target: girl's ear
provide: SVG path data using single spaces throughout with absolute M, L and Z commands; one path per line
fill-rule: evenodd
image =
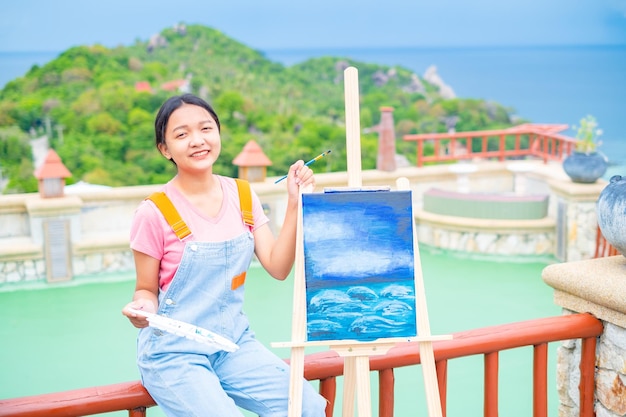
M 172 159 L 171 155 L 168 150 L 167 145 L 163 143 L 159 143 L 158 146 L 158 148 L 161 154 L 166 158 L 171 160 Z

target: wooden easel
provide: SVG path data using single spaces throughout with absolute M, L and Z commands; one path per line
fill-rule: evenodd
M 344 358 L 344 384 L 342 417 L 350 417 L 354 416 L 354 404 L 357 399 L 357 411 L 359 417 L 371 417 L 371 402 L 369 357 L 377 355 L 383 355 L 400 341 L 413 341 L 419 343 L 420 355 L 429 417 L 442 417 L 442 411 L 438 389 L 432 342 L 436 340 L 450 339 L 452 336 L 431 336 L 415 228 L 413 226 L 413 236 L 416 308 L 418 336 L 408 339 L 381 339 L 370 342 L 363 342 L 347 340 L 333 341 L 306 341 L 306 294 L 302 206 L 300 202 L 298 213 L 298 227 L 297 231 L 292 332 L 292 341 L 285 343 L 273 343 L 274 347 L 291 347 L 291 371 L 290 396 L 288 417 L 300 417 L 302 413 L 302 399 L 304 364 L 304 350 L 306 346 L 315 346 L 326 345 Z M 345 95 L 348 184 L 348 188 L 357 189 L 362 187 L 361 168 L 358 73 L 355 67 L 349 67 L 344 71 Z M 409 183 L 406 177 L 398 180 L 396 185 L 399 190 L 410 190 Z M 312 192 L 309 186 L 303 193 Z

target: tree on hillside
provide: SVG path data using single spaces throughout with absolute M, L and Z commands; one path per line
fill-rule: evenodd
M 510 111 L 494 103 L 463 99 L 445 100 L 438 94 L 438 89 L 405 68 L 384 66 L 337 57 L 315 58 L 287 68 L 269 60 L 260 53 L 226 36 L 217 30 L 199 25 L 178 25 L 161 31 L 155 42 L 136 42 L 131 46 L 110 49 L 100 45 L 72 47 L 44 66 L 33 66 L 25 76 L 9 82 L 0 93 L 0 130 L 12 133 L 3 138 L 2 170 L 12 185 L 4 192 L 32 191 L 32 171 L 27 165 L 33 161 L 28 150 L 26 131 L 49 136 L 49 141 L 73 175 L 67 183 L 83 180 L 114 186 L 160 183 L 168 179 L 173 169 L 155 150 L 153 129 L 154 117 L 161 103 L 168 97 L 182 91 L 170 88 L 177 86 L 207 99 L 215 108 L 222 122 L 223 154 L 215 170 L 234 177 L 237 173 L 231 162 L 249 140 L 255 139 L 274 163 L 268 170 L 269 175 L 283 174 L 294 160 L 309 158 L 331 148 L 334 155 L 317 166 L 329 171 L 345 170 L 345 144 L 343 72 L 349 65 L 359 69 L 361 127 L 368 128 L 378 124 L 381 106 L 393 106 L 397 134 L 447 131 L 446 120 L 456 119 L 456 128 L 469 130 L 508 126 Z M 377 137 L 374 132 L 362 135 L 363 169 L 375 168 Z M 400 141 L 397 150 L 413 161 L 415 149 Z M 7 161 L 9 147 L 11 151 L 11 163 Z

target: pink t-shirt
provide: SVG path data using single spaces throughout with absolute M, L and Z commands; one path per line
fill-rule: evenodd
M 211 242 L 219 242 L 229 240 L 245 232 L 249 228 L 243 223 L 236 183 L 234 179 L 216 175 L 220 182 L 223 192 L 223 201 L 219 213 L 214 217 L 209 217 L 201 213 L 169 182 L 161 188 L 167 195 L 192 233 L 184 242 L 180 241 L 154 203 L 149 200 L 144 200 L 136 210 L 131 227 L 130 240 L 131 249 L 144 253 L 160 261 L 159 285 L 162 290 L 166 290 L 179 265 L 186 241 Z M 254 221 L 254 230 L 270 221 L 264 212 L 258 196 L 252 190 L 252 202 Z

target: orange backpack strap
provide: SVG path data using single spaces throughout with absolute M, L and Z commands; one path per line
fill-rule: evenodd
M 182 240 L 191 234 L 191 231 L 183 220 L 171 201 L 164 192 L 155 192 L 146 198 L 150 200 L 157 206 L 172 229 L 179 239 Z
M 240 205 L 243 221 L 247 225 L 252 229 L 254 225 L 254 219 L 252 209 L 252 199 L 250 185 L 248 181 L 242 179 L 236 178 L 235 181 L 236 181 L 239 195 Z

